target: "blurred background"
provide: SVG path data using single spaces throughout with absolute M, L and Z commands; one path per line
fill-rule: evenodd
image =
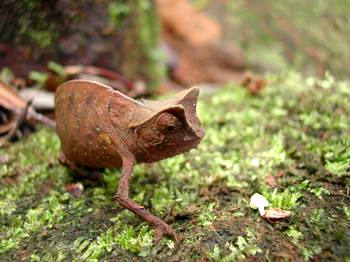
M 0 0 L 0 261 L 345 261 L 350 262 L 350 67 L 350 0 Z M 59 163 L 60 141 L 55 133 L 54 96 L 57 86 L 71 79 L 88 79 L 102 82 L 131 97 L 155 99 L 197 84 L 201 90 L 197 111 L 206 134 L 197 150 L 161 161 L 153 165 L 136 165 L 129 196 L 171 225 L 181 238 L 178 244 L 165 237 L 158 246 L 153 246 L 154 229 L 112 201 L 122 171 L 118 169 L 105 169 L 102 182 L 96 185 L 85 179 L 78 179 Z M 254 196 L 261 200 L 263 206 L 270 205 L 263 217 L 254 208 Z M 94 139 L 89 130 L 82 129 L 81 143 Z M 101 133 L 99 138 L 109 138 L 109 134 Z M 87 99 L 81 106 L 90 106 Z
M 319 0 L 308 1 L 296 0 L 273 1 L 269 0 L 139 0 L 135 1 L 105 0 L 72 1 L 64 0 L 25 0 L 21 1 L 5 0 L 0 2 L 0 77 L 1 81 L 0 104 L 1 108 L 0 123 L 4 124 L 15 118 L 10 116 L 8 111 L 23 112 L 26 104 L 30 100 L 35 110 L 53 111 L 53 93 L 59 84 L 70 79 L 83 78 L 103 82 L 132 97 L 150 96 L 199 84 L 209 84 L 213 86 L 231 81 L 247 86 L 254 94 L 266 85 L 263 74 L 295 70 L 305 75 L 323 76 L 327 72 L 341 79 L 348 79 L 350 55 L 350 17 L 348 13 L 350 2 L 346 0 L 323 1 Z M 10 106 L 6 100 L 10 89 L 16 90 L 12 94 L 19 92 L 22 102 L 13 100 Z M 6 133 L 10 129 L 6 128 L 1 132 Z

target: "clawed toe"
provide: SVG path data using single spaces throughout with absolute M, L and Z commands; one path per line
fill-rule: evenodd
M 166 230 L 167 235 L 171 237 L 177 242 L 178 242 L 178 238 L 176 233 L 174 229 L 172 229 L 168 224 Z
M 162 225 L 158 225 L 157 227 L 156 225 L 155 231 L 155 235 L 154 244 L 158 244 L 158 243 L 161 239 L 163 237 L 164 231 L 164 227 Z
M 177 243 L 178 239 L 178 238 L 174 229 L 172 229 L 169 225 L 162 221 L 159 224 L 155 225 L 155 238 L 154 243 L 157 244 L 162 238 L 164 234 L 164 233 L 169 236 L 173 238 Z

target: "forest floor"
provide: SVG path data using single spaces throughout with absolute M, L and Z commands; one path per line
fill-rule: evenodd
M 131 185 L 131 192 L 134 199 L 171 224 L 181 238 L 177 244 L 165 237 L 157 246 L 153 246 L 154 229 L 112 201 L 121 170 L 105 170 L 103 184 L 93 184 L 82 179 L 85 188 L 81 198 L 72 197 L 64 188 L 67 183 L 77 182 L 67 170 L 58 163 L 59 147 L 58 137 L 50 130 L 42 128 L 24 140 L 0 150 L 0 261 L 7 261 L 106 261 L 234 261 L 246 259 L 252 261 L 282 261 L 327 260 L 350 261 L 350 85 L 344 82 L 338 82 L 328 75 L 323 79 L 305 78 L 296 73 L 268 76 L 268 86 L 259 95 L 251 95 L 246 89 L 230 84 L 213 94 L 201 94 L 198 111 L 207 134 L 198 149 L 151 165 L 137 165 Z M 249 204 L 250 197 L 256 192 L 265 196 L 273 207 L 292 211 L 290 218 L 276 222 L 266 221 Z

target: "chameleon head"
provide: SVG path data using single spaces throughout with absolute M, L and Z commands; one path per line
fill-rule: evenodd
M 192 88 L 178 94 L 175 99 L 168 100 L 169 104 L 141 125 L 134 128 L 133 132 L 136 137 L 137 144 L 138 146 L 136 155 L 140 162 L 152 162 L 167 158 L 188 151 L 193 148 L 197 147 L 204 135 L 204 131 L 202 127 L 199 119 L 196 114 L 196 110 L 197 100 L 199 92 L 198 88 Z

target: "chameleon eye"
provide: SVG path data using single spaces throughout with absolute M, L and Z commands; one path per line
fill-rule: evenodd
M 164 113 L 160 115 L 156 123 L 159 129 L 165 132 L 170 132 L 174 130 L 180 126 L 181 124 L 181 123 L 178 118 L 174 115 L 169 113 Z

